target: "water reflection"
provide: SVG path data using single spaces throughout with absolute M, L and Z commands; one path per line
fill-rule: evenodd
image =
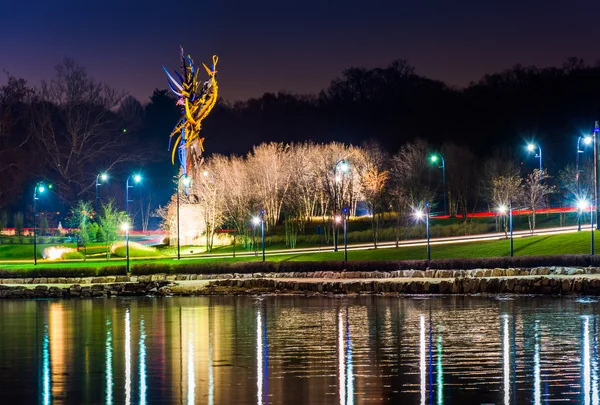
M 51 397 L 50 358 L 48 325 L 46 323 L 44 326 L 44 332 L 42 340 L 42 405 L 49 405 L 51 402 Z
M 130 404 L 164 403 L 169 404 L 325 404 L 384 403 L 537 404 L 561 401 L 591 405 L 599 405 L 598 320 L 599 303 L 560 299 L 523 298 L 512 301 L 460 297 L 423 299 L 376 297 L 349 299 L 265 297 L 259 300 L 242 297 L 216 298 L 14 302 L 0 302 L 0 401 L 4 403 L 79 404 L 83 403 Z
M 145 332 L 143 315 L 140 321 L 140 327 L 139 350 L 139 391 L 140 399 L 139 401 L 140 405 L 146 405 L 146 392 L 147 388 L 146 375 L 146 352 L 145 339 L 146 337 Z
M 420 319 L 420 379 L 421 401 L 421 405 L 424 405 L 426 401 L 426 357 L 425 328 L 425 316 L 421 314 Z
M 581 354 L 583 365 L 583 390 L 584 404 L 589 405 L 591 404 L 596 405 L 599 403 L 598 382 L 598 369 L 597 346 L 597 336 L 596 317 L 594 315 L 593 336 L 590 336 L 590 316 L 583 316 L 583 323 L 582 354 Z M 593 349 L 593 354 L 592 356 L 590 344 L 591 342 Z
M 504 401 L 505 405 L 510 405 L 510 367 L 509 348 L 510 350 L 509 341 L 509 322 L 508 315 L 503 316 L 503 361 L 504 383 Z
M 534 334 L 534 405 L 541 405 L 541 377 L 540 354 L 540 338 L 539 321 L 535 319 Z
M 131 405 L 131 334 L 130 311 L 128 307 L 125 314 L 125 405 Z
M 437 348 L 437 365 L 436 369 L 437 379 L 437 383 L 436 387 L 437 391 L 437 405 L 443 405 L 444 400 L 443 391 L 443 374 L 442 351 L 442 335 L 438 335 Z
M 105 369 L 106 379 L 106 405 L 113 405 L 113 382 L 112 359 L 113 355 L 112 342 L 112 329 L 110 319 L 106 319 L 106 337 L 105 348 L 106 352 L 105 357 L 105 363 L 106 371 Z

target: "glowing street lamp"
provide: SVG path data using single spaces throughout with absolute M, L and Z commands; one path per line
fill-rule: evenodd
M 334 195 L 333 202 L 333 212 L 334 218 L 337 214 L 338 198 L 338 183 L 342 181 L 342 176 L 338 177 L 338 169 L 344 174 L 348 172 L 350 168 L 349 164 L 343 159 L 339 159 L 334 166 L 333 173 L 334 182 L 333 183 L 333 191 Z M 338 252 L 338 239 L 336 222 L 334 220 L 334 252 Z
M 438 153 L 439 154 L 435 154 L 431 155 L 430 159 L 433 164 L 438 164 L 438 161 L 442 161 L 440 166 L 438 166 L 442 171 L 443 196 L 444 210 L 444 215 L 448 215 L 447 211 L 446 190 L 446 186 L 445 165 L 445 161 L 442 155 Z
M 37 227 L 36 223 L 37 209 L 36 211 L 37 205 L 37 200 L 39 199 L 38 194 L 42 194 L 47 190 L 43 182 L 38 182 L 34 188 L 33 201 L 33 251 L 34 265 L 37 265 Z M 48 189 L 52 189 L 52 185 L 48 185 Z
M 513 257 L 514 253 L 513 236 L 513 219 L 512 198 L 509 198 L 509 202 L 508 209 L 505 205 L 501 205 L 498 209 L 499 212 L 504 215 L 508 212 L 509 217 L 509 221 L 510 243 L 510 257 Z
M 140 175 L 138 174 L 132 174 L 127 177 L 126 184 L 126 215 L 129 215 L 128 206 L 129 204 L 132 200 L 129 199 L 129 189 L 134 187 L 132 186 L 134 185 L 129 185 L 130 180 L 132 177 L 135 184 L 140 183 L 142 179 Z
M 427 249 L 427 258 L 428 268 L 431 259 L 430 238 L 429 220 L 430 214 L 430 206 L 429 202 L 426 202 L 424 210 L 419 209 L 414 212 L 415 217 L 419 220 L 425 218 L 426 227 Z
M 100 198 L 99 194 L 98 187 L 107 181 L 108 177 L 107 173 L 98 173 L 96 178 L 95 187 L 95 211 L 98 212 L 98 203 Z M 100 183 L 101 180 L 103 183 Z
M 594 208 L 592 203 L 591 203 L 586 199 L 579 199 L 577 203 L 577 205 L 579 209 L 579 213 L 580 215 L 586 210 L 589 208 L 590 212 L 590 216 L 591 234 L 590 239 L 591 237 L 590 243 L 591 241 L 591 255 L 594 255 Z
M 130 266 L 129 245 L 129 232 L 130 226 L 128 222 L 125 222 L 121 224 L 121 228 L 124 232 L 125 230 L 126 238 L 126 270 L 128 276 L 130 272 Z
M 179 194 L 180 196 L 180 182 L 182 182 L 186 188 L 190 185 L 191 181 L 189 177 L 182 173 L 177 180 L 176 200 L 177 208 L 177 259 L 180 260 L 180 199 Z
M 264 263 L 265 259 L 265 243 L 264 222 L 264 215 L 265 211 L 261 209 L 260 215 L 257 217 L 253 217 L 252 219 L 252 223 L 256 226 L 261 225 L 262 245 L 262 260 Z
M 540 146 L 539 143 L 529 143 L 527 146 L 527 150 L 530 152 L 534 152 L 537 147 L 538 151 L 538 153 L 534 157 L 539 159 L 539 163 L 540 177 L 541 179 L 542 163 L 542 151 Z
M 576 165 L 576 170 L 577 192 L 577 198 L 581 198 L 580 174 L 583 172 L 580 168 L 580 154 L 584 153 L 584 150 L 581 149 L 581 144 L 582 138 L 584 146 L 592 145 L 593 141 L 593 137 L 589 135 L 584 136 L 579 136 L 577 142 Z M 582 230 L 581 229 L 581 211 L 578 216 L 578 231 Z

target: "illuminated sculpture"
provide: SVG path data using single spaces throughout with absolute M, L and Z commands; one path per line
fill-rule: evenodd
M 174 164 L 176 150 L 178 154 L 183 174 L 186 176 L 191 167 L 192 161 L 197 162 L 202 160 L 203 144 L 204 138 L 200 138 L 200 131 L 202 122 L 213 108 L 216 103 L 218 94 L 218 87 L 216 79 L 216 65 L 219 57 L 213 55 L 211 69 L 204 64 L 202 65 L 210 78 L 202 83 L 198 78 L 200 70 L 196 69 L 193 61 L 189 55 L 185 55 L 183 47 L 181 47 L 182 76 L 174 70 L 175 77 L 163 66 L 168 78 L 168 83 L 172 91 L 178 98 L 177 105 L 182 106 L 182 116 L 170 135 L 169 146 L 170 151 L 172 138 L 177 136 L 173 145 L 172 160 Z

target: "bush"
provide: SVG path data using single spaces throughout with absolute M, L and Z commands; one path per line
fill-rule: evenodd
M 129 242 L 129 257 L 152 257 L 161 256 L 160 252 L 156 249 L 152 247 L 148 247 L 134 242 Z M 126 257 L 126 243 L 120 243 L 113 245 L 112 249 L 112 253 L 116 256 L 122 257 Z
M 61 257 L 62 260 L 69 260 L 82 259 L 85 257 L 84 256 L 81 252 L 75 251 L 69 251 L 62 254 Z
M 169 264 L 165 263 L 146 263 L 142 264 L 135 264 L 131 266 L 131 271 L 132 275 L 147 275 L 163 273 L 172 274 L 173 272 L 173 266 Z

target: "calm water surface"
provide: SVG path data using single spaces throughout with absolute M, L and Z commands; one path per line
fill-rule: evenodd
M 13 404 L 401 404 L 545 404 L 558 401 L 595 405 L 599 403 L 598 378 L 599 303 L 587 299 L 451 297 L 417 298 L 364 297 L 360 298 L 248 297 L 217 297 L 209 298 L 187 298 L 0 301 L 0 404 Z

